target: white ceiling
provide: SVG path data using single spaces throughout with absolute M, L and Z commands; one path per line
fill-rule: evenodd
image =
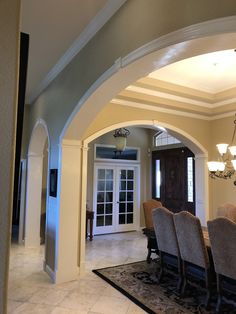
M 212 53 L 202 55 L 183 60 L 167 66 L 156 71 L 151 73 L 149 76 L 150 77 L 176 84 L 200 90 L 207 92 L 214 93 L 220 92 L 231 88 L 236 86 L 236 52 L 233 50 L 225 50 Z
M 26 103 L 31 103 L 59 72 L 58 69 L 62 69 L 71 59 L 75 53 L 75 49 L 68 55 L 68 49 L 76 42 L 76 49 L 81 49 L 82 45 L 86 44 L 86 40 L 89 39 L 87 33 L 94 35 L 104 24 L 119 8 L 126 0 L 39 0 L 21 0 L 21 31 L 30 35 L 30 40 L 28 66 L 26 97 Z

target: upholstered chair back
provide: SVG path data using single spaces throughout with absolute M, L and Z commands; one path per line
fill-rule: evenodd
M 180 256 L 178 244 L 175 229 L 173 217 L 174 215 L 172 212 L 167 209 L 163 207 L 158 207 L 160 208 L 157 208 L 152 211 L 153 221 L 156 236 L 159 250 L 163 252 L 177 256 Z
M 212 252 L 215 268 L 216 273 L 223 275 L 236 280 L 236 224 L 227 218 L 220 217 L 208 222 L 208 229 Z
M 184 261 L 189 262 L 204 268 L 208 268 L 210 265 L 208 253 L 205 244 L 200 222 L 198 218 L 186 211 L 181 212 L 174 215 L 174 222 L 178 241 L 180 252 L 181 257 Z
M 220 205 L 217 210 L 217 217 L 225 217 L 235 222 L 236 224 L 236 206 L 234 204 L 230 203 L 227 203 Z
M 155 208 L 162 207 L 162 203 L 154 199 L 150 199 L 143 203 L 143 205 L 145 221 L 146 228 L 153 228 L 152 211 Z

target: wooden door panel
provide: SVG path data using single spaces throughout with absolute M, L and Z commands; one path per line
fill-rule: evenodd
M 160 160 L 161 176 L 160 201 L 169 209 L 174 212 L 178 212 L 184 210 L 189 211 L 194 214 L 195 210 L 194 202 L 189 203 L 187 199 L 187 158 L 195 156 L 190 150 L 186 148 L 177 148 L 160 151 L 153 151 L 153 174 L 155 177 L 155 171 L 156 159 Z M 155 178 L 153 178 L 153 192 L 155 189 Z M 155 195 L 152 196 L 155 198 Z

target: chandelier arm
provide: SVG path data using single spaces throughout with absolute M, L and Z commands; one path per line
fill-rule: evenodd
M 231 142 L 230 146 L 234 145 L 233 144 L 236 131 L 236 118 L 234 121 L 234 130 Z M 235 115 L 236 117 L 236 114 Z

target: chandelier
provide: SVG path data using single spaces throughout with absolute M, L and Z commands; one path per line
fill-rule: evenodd
M 208 162 L 209 176 L 214 179 L 217 178 L 225 179 L 229 179 L 235 174 L 236 168 L 236 146 L 233 146 L 235 134 L 236 132 L 236 120 L 234 120 L 234 129 L 232 139 L 230 144 L 221 143 L 216 145 L 220 156 L 218 161 L 212 161 Z M 236 185 L 236 180 L 235 183 Z
M 128 129 L 124 128 L 118 128 L 120 129 L 116 129 L 114 135 L 113 135 L 115 139 L 116 145 L 116 152 L 120 152 L 120 153 L 125 150 L 127 139 L 127 138 L 130 133 L 130 131 Z

